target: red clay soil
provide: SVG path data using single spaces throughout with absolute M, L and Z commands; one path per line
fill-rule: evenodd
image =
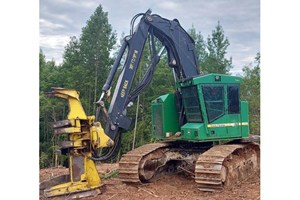
M 153 200 L 151 199 L 160 200 L 170 200 L 168 199 L 177 200 L 185 199 L 194 200 L 220 200 L 218 199 L 227 200 L 260 200 L 260 175 L 257 173 L 247 180 L 232 188 L 217 192 L 205 192 L 199 191 L 193 179 L 183 174 L 170 175 L 162 177 L 162 178 L 152 183 L 144 185 L 127 185 L 123 183 L 117 178 L 112 178 L 102 181 L 105 185 L 103 193 L 93 198 L 85 198 L 91 200 Z M 68 173 L 68 169 L 61 167 L 56 168 L 40 169 L 40 181 L 48 180 L 52 177 Z M 110 171 L 118 169 L 118 164 L 98 164 L 97 168 L 100 174 L 104 174 Z

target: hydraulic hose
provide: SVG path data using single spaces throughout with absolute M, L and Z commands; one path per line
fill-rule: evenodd
M 109 148 L 107 153 L 103 154 L 105 155 L 98 156 L 94 154 L 89 158 L 92 159 L 94 161 L 105 161 L 115 158 L 117 153 L 119 152 L 121 145 L 121 135 L 119 132 L 114 140 L 114 146 Z

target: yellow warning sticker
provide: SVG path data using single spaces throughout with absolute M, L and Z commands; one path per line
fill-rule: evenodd
M 242 126 L 247 126 L 248 124 L 248 122 L 243 122 L 239 123 L 229 123 L 215 124 L 208 124 L 207 126 L 208 128 L 219 127 L 227 127 Z

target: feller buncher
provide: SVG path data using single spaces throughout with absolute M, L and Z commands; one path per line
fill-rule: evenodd
M 67 121 L 59 122 L 56 126 L 60 132 L 65 132 L 69 133 L 69 139 L 61 147 L 68 150 L 70 163 L 70 182 L 45 190 L 45 196 L 63 195 L 67 193 L 88 190 L 92 191 L 100 185 L 99 175 L 95 172 L 94 161 L 104 161 L 113 158 L 119 150 L 122 135 L 132 127 L 132 119 L 126 115 L 128 105 L 136 100 L 138 96 L 151 81 L 156 67 L 162 53 L 167 50 L 168 64 L 174 75 L 176 90 L 172 93 L 162 95 L 152 101 L 152 134 L 159 142 L 144 145 L 126 153 L 119 162 L 119 178 L 127 184 L 136 183 L 142 184 L 152 182 L 165 174 L 181 171 L 192 174 L 199 189 L 203 191 L 216 191 L 231 186 L 249 177 L 259 170 L 260 160 L 260 149 L 257 138 L 252 137 L 249 133 L 248 102 L 240 100 L 240 88 L 241 78 L 222 74 L 200 74 L 195 51 L 195 42 L 181 26 L 177 19 L 169 20 L 148 11 L 135 15 L 131 21 L 130 35 L 125 37 L 122 45 L 97 102 L 98 111 L 103 110 L 107 118 L 105 130 L 101 129 L 100 122 L 95 123 L 94 118 L 85 116 L 79 117 L 79 112 L 84 112 L 82 108 L 74 110 L 70 99 L 74 98 L 64 89 L 55 89 L 51 94 L 69 99 L 70 109 L 75 115 L 69 115 Z M 151 62 L 143 77 L 133 90 L 132 86 L 133 80 L 137 72 L 146 41 L 149 41 L 151 53 Z M 118 68 L 125 54 L 126 59 L 117 81 L 108 111 L 106 110 L 103 98 L 108 95 Z M 155 43 L 155 37 L 161 42 L 162 47 L 158 52 Z M 100 156 L 96 153 L 96 149 L 105 146 Z M 140 17 L 142 18 L 134 29 L 135 20 Z M 98 179 L 91 184 L 89 179 Z M 81 186 L 72 187 L 79 182 Z M 89 165 L 93 169 L 89 173 Z M 76 97 L 76 103 L 81 102 Z M 71 128 L 60 128 L 66 126 Z

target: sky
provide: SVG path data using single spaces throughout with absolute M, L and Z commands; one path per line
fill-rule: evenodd
M 109 22 L 120 38 L 122 32 L 129 34 L 131 18 L 138 13 L 144 12 L 151 7 L 153 14 L 157 14 L 163 17 L 171 20 L 175 18 L 179 20 L 183 28 L 187 30 L 193 26 L 201 33 L 206 40 L 216 26 L 219 20 L 230 43 L 228 49 L 227 58 L 232 57 L 233 65 L 232 74 L 242 74 L 242 68 L 252 62 L 253 62 L 256 55 L 260 50 L 260 0 L 188 0 L 184 1 L 180 0 L 120 0 L 116 1 L 102 0 L 86 0 L 82 1 L 72 0 L 40 0 L 40 13 L 39 20 L 40 30 L 39 41 L 40 47 L 48 60 L 54 59 L 58 64 L 62 63 L 64 48 L 68 43 L 71 36 L 80 37 L 81 31 L 86 24 L 86 22 L 94 12 L 97 6 L 101 4 L 105 12 L 108 12 L 108 18 Z

